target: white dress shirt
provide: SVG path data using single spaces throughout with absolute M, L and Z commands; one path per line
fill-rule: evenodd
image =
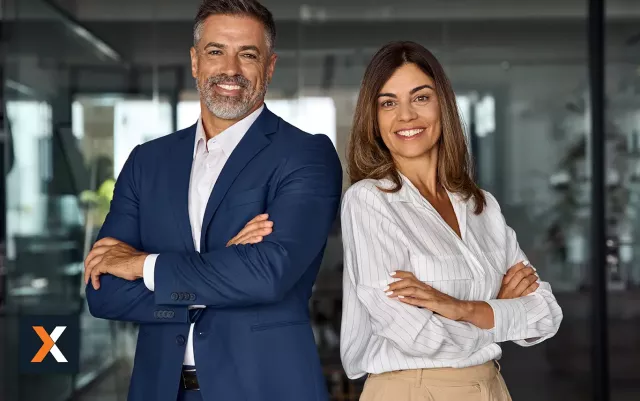
M 207 140 L 201 117 L 198 121 L 196 132 L 189 189 L 188 201 L 189 217 L 193 240 L 196 251 L 200 253 L 200 239 L 205 210 L 210 196 L 216 182 L 226 162 L 233 151 L 263 110 L 264 106 L 260 108 L 211 139 Z M 146 286 L 149 290 L 154 291 L 155 283 L 155 265 L 158 254 L 151 254 L 145 260 L 143 271 L 143 279 Z M 192 322 L 189 333 L 183 365 L 195 365 L 195 359 L 193 351 L 193 333 L 194 325 Z M 194 305 L 189 308 L 204 308 L 204 305 Z
M 343 198 L 341 213 L 344 254 L 343 310 L 341 332 L 341 358 L 348 377 L 354 379 L 369 373 L 379 373 L 407 369 L 476 366 L 501 356 L 500 342 L 513 341 L 522 346 L 531 346 L 551 337 L 557 332 L 563 315 L 548 283 L 539 280 L 540 286 L 533 294 L 516 299 L 496 300 L 502 279 L 508 268 L 527 259 L 518 244 L 514 231 L 507 225 L 495 198 L 486 191 L 487 205 L 480 215 L 473 214 L 474 202 L 449 192 L 461 232 L 461 239 L 408 179 L 402 175 L 403 185 L 398 193 L 384 193 L 376 187 L 391 188 L 390 180 L 362 180 L 348 189 Z M 397 270 L 410 271 L 421 281 L 457 299 L 486 301 L 494 310 L 495 326 L 490 330 L 483 330 L 469 323 L 450 320 L 425 309 L 406 304 L 385 295 L 384 288 L 394 280 L 390 275 Z

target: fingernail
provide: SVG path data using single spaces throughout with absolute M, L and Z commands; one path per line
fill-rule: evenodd
M 383 291 L 387 292 L 390 288 L 390 286 L 386 286 Z
M 397 272 L 395 271 L 391 272 L 390 274 L 392 277 L 396 275 Z
M 403 299 L 404 299 L 404 296 L 399 295 L 398 298 Z
M 389 296 L 393 294 L 393 291 L 389 291 L 385 293 L 387 294 L 385 295 L 388 295 Z
M 532 265 L 531 267 L 534 271 L 534 272 L 538 270 L 534 267 Z
M 524 260 L 523 263 L 524 265 L 529 266 L 530 264 L 529 260 Z

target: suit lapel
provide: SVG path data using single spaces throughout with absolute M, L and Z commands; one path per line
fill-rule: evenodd
M 190 223 L 188 202 L 189 198 L 189 190 L 191 170 L 193 162 L 194 143 L 197 124 L 181 132 L 180 137 L 176 146 L 170 153 L 169 157 L 171 161 L 167 164 L 169 171 L 169 197 L 171 201 L 172 209 L 177 223 L 178 233 L 184 241 L 187 251 L 191 252 L 195 252 L 195 248 L 193 240 L 193 236 Z
M 205 210 L 200 241 L 201 246 L 200 249 L 204 252 L 206 248 L 206 243 L 205 239 L 208 228 L 222 200 L 237 177 L 249 162 L 264 148 L 270 143 L 268 136 L 277 130 L 278 117 L 269 111 L 265 106 L 259 117 L 252 125 L 237 146 L 225 164 L 215 184 L 209 199 Z

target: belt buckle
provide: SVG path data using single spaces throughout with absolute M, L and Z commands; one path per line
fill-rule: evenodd
M 195 390 L 200 390 L 199 384 L 196 378 L 197 388 L 189 388 L 187 384 L 187 379 L 185 376 L 185 370 L 183 370 L 182 369 L 181 373 L 183 384 L 184 389 L 187 390 L 192 390 L 197 391 Z M 194 369 L 189 369 L 191 370 L 186 370 L 188 372 L 194 372 L 194 374 L 196 370 Z

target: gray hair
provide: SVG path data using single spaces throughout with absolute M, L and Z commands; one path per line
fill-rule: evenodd
M 258 20 L 264 25 L 267 44 L 272 53 L 275 46 L 276 30 L 274 19 L 270 11 L 256 0 L 203 0 L 196 15 L 193 33 L 194 41 L 194 46 L 197 46 L 201 38 L 205 20 L 209 17 L 213 15 L 247 16 Z

